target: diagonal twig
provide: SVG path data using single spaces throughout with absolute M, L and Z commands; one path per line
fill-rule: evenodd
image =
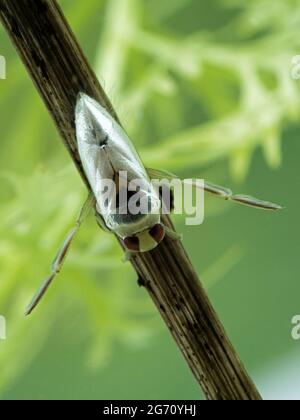
M 195 377 L 208 399 L 218 400 L 257 400 L 261 398 L 230 342 L 215 312 L 181 243 L 166 238 L 158 248 L 148 253 L 140 254 L 133 258 L 132 264 L 139 278 L 139 284 L 145 287 L 178 345 Z M 81 165 L 76 144 L 74 126 L 74 110 L 77 94 L 82 91 L 99 101 L 117 120 L 117 116 L 78 44 L 60 8 L 55 0 L 0 0 L 0 18 L 35 84 L 58 129 L 71 157 L 88 188 L 88 184 Z M 164 224 L 172 226 L 171 220 L 164 216 Z

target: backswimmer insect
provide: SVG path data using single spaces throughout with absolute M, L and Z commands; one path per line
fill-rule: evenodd
M 92 191 L 83 206 L 74 226 L 67 235 L 53 262 L 50 275 L 42 285 L 26 311 L 26 315 L 30 314 L 37 305 L 60 270 L 71 246 L 72 242 L 82 223 L 91 209 L 95 207 L 96 220 L 101 228 L 118 236 L 124 247 L 126 260 L 130 259 L 134 253 L 150 251 L 159 245 L 166 235 L 175 240 L 180 240 L 181 236 L 163 224 L 161 220 L 161 211 L 162 205 L 160 193 L 152 188 L 151 179 L 167 179 L 171 180 L 177 177 L 169 172 L 145 168 L 137 152 L 124 130 L 99 103 L 84 93 L 79 93 L 77 100 L 75 114 L 76 137 L 81 162 Z M 235 195 L 228 189 L 206 182 L 200 185 L 196 180 L 192 185 L 197 188 L 202 188 L 207 192 L 218 197 L 250 206 L 268 210 L 275 210 L 282 209 L 279 205 L 244 195 Z M 139 180 L 138 191 L 140 200 L 144 200 L 147 211 L 134 214 L 128 211 L 128 184 Z M 106 194 L 102 194 L 108 180 L 115 184 L 119 192 L 117 196 Z M 122 192 L 126 192 L 124 201 L 120 199 Z

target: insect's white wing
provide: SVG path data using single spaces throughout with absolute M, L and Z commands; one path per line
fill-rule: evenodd
M 142 163 L 138 154 L 124 130 L 98 102 L 84 94 L 80 94 L 76 108 L 76 129 L 79 152 L 84 161 L 87 157 L 84 145 L 95 146 L 92 150 L 95 158 L 98 148 L 104 148 L 106 153 L 106 157 L 115 172 L 122 170 L 126 170 L 136 178 L 143 177 L 149 180 L 148 175 Z M 103 170 L 98 166 L 100 176 L 106 176 L 107 172 L 107 165 L 101 159 L 105 156 L 101 156 L 100 159 Z
M 86 95 L 80 94 L 77 103 L 75 115 L 76 133 L 79 153 L 84 170 L 93 191 L 97 199 L 98 189 L 102 186 L 98 184 L 103 179 L 113 179 L 114 174 L 114 170 L 108 158 L 107 160 L 105 149 L 101 146 L 105 141 L 107 137 L 112 131 L 112 123 L 108 120 L 100 121 L 100 124 L 97 123 L 95 112 L 90 111 L 90 104 Z
M 102 192 L 105 190 L 106 179 L 115 180 L 120 171 L 126 171 L 127 178 L 128 182 L 138 179 L 140 188 L 146 194 L 153 194 L 149 177 L 136 151 L 124 130 L 99 103 L 84 94 L 80 94 L 77 102 L 75 118 L 76 126 L 76 132 L 79 152 L 84 169 L 91 187 L 96 197 L 98 208 L 108 227 L 114 230 L 118 224 L 122 223 L 122 218 L 111 218 L 111 206 L 104 201 Z M 127 219 L 124 215 L 124 224 L 129 224 Z M 134 218 L 130 218 L 131 223 L 134 223 Z M 158 197 L 153 198 L 159 201 Z

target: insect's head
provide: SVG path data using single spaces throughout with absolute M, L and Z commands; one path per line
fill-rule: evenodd
M 143 231 L 137 233 L 131 236 L 125 237 L 123 240 L 124 245 L 129 251 L 134 252 L 146 252 L 151 250 L 158 246 L 158 245 L 163 239 L 165 235 L 165 228 L 161 223 L 157 223 L 153 226 Z

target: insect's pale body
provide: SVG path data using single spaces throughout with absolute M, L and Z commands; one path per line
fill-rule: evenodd
M 146 251 L 154 248 L 163 236 L 162 229 L 159 235 L 151 238 L 148 233 L 153 226 L 160 224 L 160 199 L 157 191 L 153 188 L 146 170 L 131 142 L 125 132 L 121 127 L 100 104 L 86 95 L 81 94 L 77 103 L 75 117 L 78 149 L 84 170 L 96 199 L 98 212 L 102 217 L 107 228 L 115 233 L 122 239 L 135 237 L 139 239 L 138 250 L 135 243 L 136 251 Z M 128 212 L 121 214 L 115 212 L 115 203 L 112 195 L 108 202 L 103 193 L 107 185 L 107 180 L 113 181 L 118 189 L 122 183 L 126 183 L 122 188 L 127 190 L 127 184 L 138 181 L 140 195 L 150 202 L 150 211 L 146 213 L 132 214 Z M 123 180 L 122 173 L 126 174 L 126 180 Z

